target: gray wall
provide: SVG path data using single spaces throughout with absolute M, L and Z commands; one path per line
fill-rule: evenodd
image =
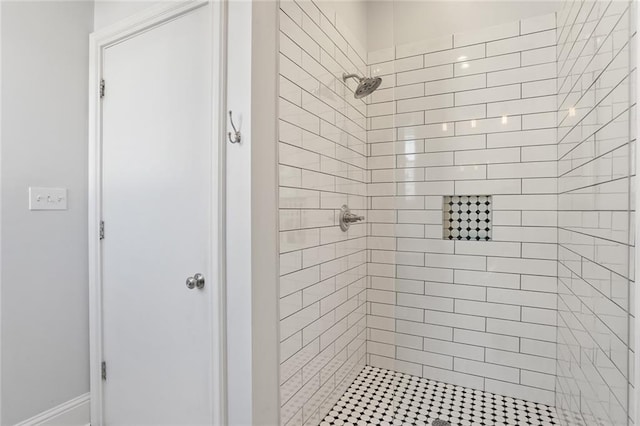
M 157 5 L 161 3 L 160 1 L 95 1 L 94 12 L 94 27 L 96 31 L 115 23 L 130 16 L 141 12 L 146 9 Z
M 88 37 L 93 25 L 93 2 L 3 2 L 1 28 L 2 93 L 1 138 L 1 220 L 2 240 L 1 289 L 2 377 L 1 424 L 10 425 L 35 415 L 89 391 L 87 231 L 87 105 Z M 28 210 L 28 186 L 59 186 L 68 188 L 69 210 L 54 212 L 32 212 Z

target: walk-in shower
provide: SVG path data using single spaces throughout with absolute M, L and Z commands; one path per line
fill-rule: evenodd
M 403 2 L 367 1 L 368 13 L 361 17 L 332 3 L 281 1 L 281 81 L 279 114 L 281 425 L 290 426 L 361 424 L 433 425 L 623 425 L 633 424 L 633 322 L 634 188 L 635 117 L 634 2 L 565 0 L 554 2 Z M 354 223 L 343 233 L 339 219 L 343 204 L 367 221 Z

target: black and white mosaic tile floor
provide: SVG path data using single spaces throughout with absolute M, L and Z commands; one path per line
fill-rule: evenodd
M 533 425 L 543 426 L 559 424 L 554 408 L 544 405 L 435 381 L 379 368 L 366 366 L 322 422 L 320 426 L 341 425 L 380 425 L 461 426 L 512 425 L 524 426 Z

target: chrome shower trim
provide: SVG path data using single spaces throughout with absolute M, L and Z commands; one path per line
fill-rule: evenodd
M 381 85 L 382 81 L 382 77 L 369 77 L 361 76 L 357 74 L 353 73 L 351 74 L 343 73 L 342 79 L 345 84 L 347 79 L 352 78 L 358 81 L 358 85 L 354 92 L 354 98 L 359 99 L 363 98 L 370 95 Z
M 342 80 L 343 78 L 343 82 L 346 82 L 347 79 L 352 78 L 357 79 L 359 83 L 360 82 L 365 78 L 360 76 L 357 74 L 351 74 L 343 73 Z
M 342 205 L 339 217 L 339 222 L 341 230 L 345 232 L 349 229 L 352 223 L 355 223 L 366 220 L 364 216 L 360 216 L 352 213 L 347 205 Z

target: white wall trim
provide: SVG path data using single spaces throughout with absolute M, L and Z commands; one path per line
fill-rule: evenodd
M 90 393 L 86 393 L 61 404 L 26 420 L 16 424 L 15 426 L 70 426 L 84 426 L 89 425 L 90 415 Z
M 221 108 L 224 95 L 224 77 L 221 73 L 225 65 L 224 49 L 226 45 L 225 2 L 217 0 L 185 0 L 158 4 L 93 33 L 90 35 L 89 74 L 89 149 L 88 189 L 89 193 L 88 211 L 89 259 L 89 290 L 91 425 L 98 426 L 103 425 L 103 385 L 101 375 L 101 364 L 103 357 L 101 278 L 102 274 L 101 249 L 98 236 L 102 210 L 101 201 L 101 105 L 98 88 L 102 75 L 102 59 L 105 48 L 183 15 L 210 3 L 214 30 L 221 28 L 212 46 L 212 57 L 221 59 L 220 67 L 214 67 L 212 78 L 214 83 L 212 92 L 213 130 L 212 162 L 221 172 L 213 186 L 214 198 L 223 197 L 226 184 L 224 148 L 226 139 L 222 138 L 226 120 Z M 225 425 L 227 413 L 226 356 L 225 294 L 226 278 L 223 266 L 226 247 L 224 228 L 224 216 L 214 210 L 211 219 L 212 239 L 215 243 L 212 249 L 218 280 L 214 281 L 217 288 L 211 292 L 212 320 L 220 325 L 212 329 L 211 343 L 212 351 L 212 416 L 214 425 Z
M 2 8 L 3 10 L 2 2 L 0 2 L 0 158 L 2 158 L 2 103 L 3 105 L 2 98 L 2 44 L 1 40 L 2 30 Z M 1 192 L 2 184 L 2 172 L 1 161 L 0 163 L 0 241 L 2 241 L 2 190 Z M 0 323 L 2 319 L 2 275 L 1 271 L 3 270 L 2 265 L 2 256 L 1 243 L 0 246 Z M 2 335 L 1 331 L 2 327 L 0 327 L 0 382 L 2 377 Z M 2 394 L 2 387 L 0 384 L 0 424 L 2 421 L 2 412 L 3 414 L 2 403 L 3 399 Z
M 629 328 L 635 335 L 630 337 L 634 343 L 633 350 L 630 354 L 634 359 L 629 363 L 629 367 L 633 372 L 633 387 L 629 388 L 628 397 L 629 403 L 628 412 L 630 412 L 630 424 L 638 425 L 640 418 L 640 356 L 639 352 L 640 338 L 640 326 L 638 322 L 640 306 L 640 292 L 637 288 L 638 282 L 638 274 L 640 270 L 640 254 L 638 245 L 640 241 L 640 224 L 638 220 L 638 215 L 640 211 L 640 199 L 637 188 L 638 182 L 636 173 L 635 183 L 635 187 L 631 186 L 631 191 L 635 191 L 635 209 L 633 221 L 635 228 L 634 250 L 633 252 L 634 256 L 630 261 L 629 267 L 633 267 L 634 275 L 634 287 L 635 291 L 628 294 L 635 299 L 629 301 L 629 306 L 634 308 L 633 317 L 629 319 L 634 322 L 629 324 Z M 640 21 L 640 7 L 638 7 L 637 2 L 632 2 L 631 6 L 630 21 L 633 31 L 637 30 L 638 24 Z M 637 52 L 638 49 L 636 41 L 635 47 L 635 56 L 636 64 L 630 63 L 630 68 L 636 67 L 636 79 L 640 63 L 640 56 Z M 640 162 L 640 150 L 638 149 L 637 134 L 636 135 L 636 144 L 635 151 L 630 154 L 635 155 L 635 164 L 636 170 Z M 635 117 L 630 117 L 630 120 L 636 120 L 635 126 L 636 130 L 640 124 L 640 116 L 637 105 L 635 110 Z M 636 93 L 631 95 L 635 97 L 636 104 L 640 96 L 640 88 L 636 83 L 635 88 Z M 639 35 L 634 35 L 637 41 Z
M 227 279 L 230 284 L 227 289 L 228 411 L 228 425 L 280 425 L 279 410 L 278 268 L 277 155 L 277 115 L 278 5 L 278 0 L 249 1 L 231 0 L 228 4 L 227 106 L 238 118 L 243 142 L 234 145 L 227 143 L 227 175 L 229 186 L 227 193 Z
M 251 148 L 251 178 L 252 231 L 251 239 L 252 265 L 252 333 L 253 359 L 252 363 L 253 411 L 253 425 L 272 425 L 280 422 L 280 392 L 269 392 L 265 389 L 279 389 L 279 299 L 278 284 L 279 280 L 278 163 L 278 124 L 279 74 L 278 70 L 279 56 L 279 3 L 275 1 L 253 1 L 252 17 L 251 88 L 251 131 L 254 136 Z
M 253 135 L 251 111 L 251 62 L 252 46 L 251 42 L 252 26 L 252 2 L 238 0 L 228 2 L 227 15 L 228 35 L 226 93 L 225 109 L 232 110 L 242 133 L 242 142 L 238 144 L 226 144 L 226 174 L 229 184 L 225 199 L 227 248 L 226 259 L 227 282 L 232 283 L 227 289 L 227 339 L 228 425 L 245 425 L 254 424 L 252 413 L 252 324 L 251 284 L 252 268 L 251 214 L 253 208 L 251 202 L 251 181 L 252 177 L 251 152 L 253 144 Z

